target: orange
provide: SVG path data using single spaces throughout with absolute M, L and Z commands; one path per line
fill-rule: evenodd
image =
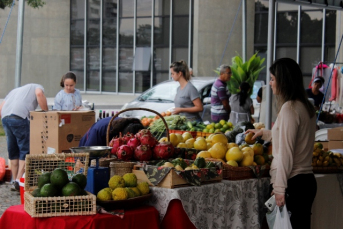
M 255 134 L 251 132 L 247 134 L 246 134 L 245 138 L 245 142 L 248 144 L 253 144 L 257 141 L 256 140 L 252 140 L 252 138 L 254 135 Z
M 255 155 L 262 155 L 263 153 L 263 145 L 259 143 L 255 143 L 252 147 L 253 150 Z

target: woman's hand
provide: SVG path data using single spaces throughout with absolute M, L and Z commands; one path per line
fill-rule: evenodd
M 245 131 L 245 134 L 250 133 L 254 133 L 254 135 L 251 139 L 253 140 L 257 138 L 258 137 L 262 136 L 263 135 L 263 131 L 259 129 L 247 129 L 249 130 Z
M 174 108 L 172 112 L 173 116 L 175 114 L 181 113 L 181 111 L 182 113 L 181 108 Z
M 285 194 L 276 194 L 275 192 L 275 199 L 277 206 L 281 207 L 285 205 Z

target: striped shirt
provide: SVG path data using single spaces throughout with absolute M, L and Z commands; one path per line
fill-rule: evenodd
M 224 82 L 219 79 L 217 79 L 212 86 L 211 91 L 211 119 L 214 121 L 219 121 L 223 119 L 227 121 L 229 119 L 229 115 L 227 111 L 224 108 L 223 103 L 222 105 L 222 100 L 229 100 L 230 94 L 228 90 L 226 82 Z

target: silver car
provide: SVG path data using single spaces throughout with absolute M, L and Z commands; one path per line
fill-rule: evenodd
M 132 101 L 124 105 L 121 109 L 122 110 L 129 108 L 145 108 L 153 110 L 159 112 L 171 111 L 174 107 L 174 100 L 176 93 L 177 87 L 179 87 L 179 83 L 173 80 L 169 80 L 158 84 L 144 92 L 138 97 Z M 203 120 L 211 122 L 211 113 L 210 109 L 211 107 L 210 100 L 211 94 L 211 89 L 212 85 L 216 79 L 216 77 L 194 77 L 191 81 L 192 83 L 197 89 L 200 95 L 200 98 L 203 104 L 203 111 L 199 113 Z M 256 81 L 254 85 L 252 96 L 255 112 L 253 116 L 257 122 L 259 115 L 259 109 L 260 105 L 256 99 L 257 93 L 260 87 L 264 85 L 264 81 Z M 122 117 L 133 117 L 140 118 L 144 116 L 155 116 L 155 114 L 147 111 L 137 110 L 128 111 L 119 115 Z
M 173 80 L 169 80 L 158 84 L 144 92 L 138 97 L 132 101 L 124 105 L 121 110 L 129 108 L 145 108 L 153 110 L 159 112 L 159 113 L 174 109 L 174 100 L 177 90 L 179 83 Z M 200 98 L 203 103 L 203 112 L 200 112 L 200 115 L 204 121 L 206 120 L 211 121 L 210 100 L 206 99 L 204 104 L 204 99 L 210 97 L 211 88 L 216 78 L 214 77 L 211 78 L 207 77 L 194 77 L 190 82 L 196 87 L 200 95 Z M 144 116 L 155 116 L 155 114 L 147 111 L 137 110 L 124 112 L 119 116 L 124 117 L 133 117 L 140 118 Z

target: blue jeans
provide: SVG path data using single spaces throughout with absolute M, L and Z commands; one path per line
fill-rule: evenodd
M 30 124 L 28 119 L 26 118 L 24 119 L 18 116 L 14 115 L 10 115 L 2 118 L 2 122 L 5 132 L 7 139 L 7 144 L 9 159 L 12 160 L 18 159 L 21 160 L 25 160 L 26 155 L 29 154 L 30 143 Z

